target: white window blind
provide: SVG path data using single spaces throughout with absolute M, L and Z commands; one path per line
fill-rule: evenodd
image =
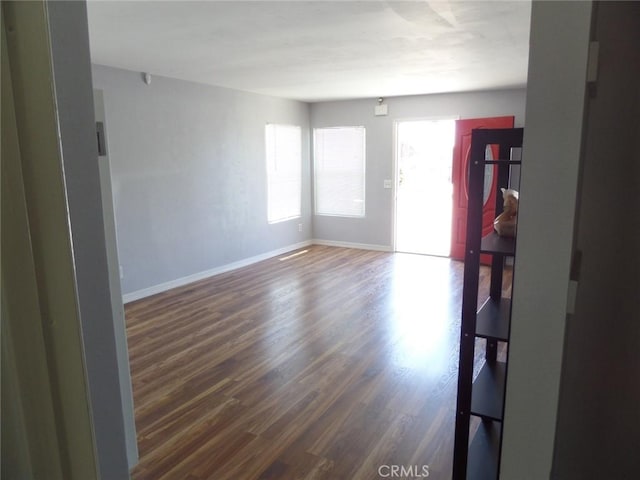
M 267 200 L 268 222 L 273 223 L 301 216 L 301 127 L 288 125 L 267 124 L 265 129 L 266 147 L 267 181 Z
M 315 211 L 317 215 L 327 215 L 360 217 L 365 215 L 365 127 L 336 127 L 314 129 L 314 151 Z

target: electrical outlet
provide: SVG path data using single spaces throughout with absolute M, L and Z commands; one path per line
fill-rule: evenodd
M 300 223 L 298 225 L 298 231 L 301 232 L 302 232 L 303 225 L 304 224 Z

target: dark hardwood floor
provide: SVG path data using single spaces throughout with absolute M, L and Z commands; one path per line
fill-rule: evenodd
M 133 472 L 133 479 L 236 479 L 377 479 L 382 465 L 429 466 L 430 479 L 449 479 L 451 475 L 463 264 L 443 258 L 315 246 L 125 305 L 140 459 Z M 480 299 L 488 295 L 487 272 L 483 270 Z

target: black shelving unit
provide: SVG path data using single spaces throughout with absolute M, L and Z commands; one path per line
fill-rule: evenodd
M 494 165 L 497 172 L 496 188 L 509 187 L 514 174 L 513 167 L 520 164 L 519 160 L 511 160 L 511 149 L 522 146 L 523 128 L 513 129 L 479 129 L 472 132 L 469 170 L 467 230 L 464 275 L 457 403 L 453 471 L 453 480 L 483 479 L 494 480 L 498 478 L 502 441 L 501 437 L 508 363 L 497 360 L 498 342 L 508 342 L 510 333 L 511 299 L 502 297 L 503 272 L 506 258 L 515 258 L 515 239 L 498 236 L 495 232 L 482 237 L 482 221 L 485 166 Z M 480 267 L 480 254 L 491 254 L 490 296 L 481 306 L 477 309 Z M 475 346 L 477 337 L 486 339 L 485 362 L 475 380 L 474 375 Z M 499 145 L 499 160 L 485 160 L 486 145 Z M 479 417 L 481 421 L 470 444 L 471 416 Z M 496 199 L 496 216 L 503 211 L 502 194 L 497 194 Z

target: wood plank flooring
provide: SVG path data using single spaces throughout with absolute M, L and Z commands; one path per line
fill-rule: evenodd
M 131 474 L 134 479 L 246 480 L 257 479 L 376 479 L 382 465 L 429 466 L 430 479 L 448 479 L 451 475 L 463 264 L 443 258 L 315 246 L 128 304 L 126 314 L 140 461 Z M 487 270 L 483 270 L 481 301 L 488 291 Z

